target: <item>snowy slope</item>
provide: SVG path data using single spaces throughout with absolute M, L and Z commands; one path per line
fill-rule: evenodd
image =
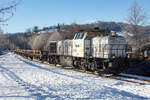
M 43 100 L 60 99 L 58 100 L 65 99 L 82 99 L 91 99 L 112 100 L 138 100 L 148 99 L 150 100 L 150 85 L 142 85 L 131 83 L 129 83 L 117 80 L 99 77 L 92 75 L 82 73 L 64 69 L 58 68 L 51 66 L 30 61 L 12 53 L 7 53 L 7 54 L 0 56 L 0 100 L 6 99 L 9 100 Z

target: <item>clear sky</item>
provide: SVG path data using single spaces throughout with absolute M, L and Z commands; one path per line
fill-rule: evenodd
M 88 23 L 96 21 L 109 21 L 124 22 L 128 12 L 127 12 L 130 6 L 133 2 L 135 0 L 23 0 L 20 5 L 17 6 L 15 14 L 11 19 L 7 22 L 8 26 L 1 26 L 5 33 L 6 32 L 11 32 L 9 33 L 18 32 L 23 32 L 27 29 L 35 26 L 39 26 L 40 28 L 48 26 L 56 25 L 59 23 L 70 24 L 75 22 L 76 23 L 81 24 Z M 149 15 L 150 9 L 150 0 L 137 0 L 137 2 Z

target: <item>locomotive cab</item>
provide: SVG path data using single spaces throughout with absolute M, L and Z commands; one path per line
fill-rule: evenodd
M 75 34 L 73 41 L 73 54 L 71 54 L 75 57 L 82 57 L 82 58 L 86 56 L 90 56 L 90 40 L 86 38 L 87 36 L 87 32 L 82 32 Z
M 109 34 L 111 32 L 108 30 L 92 30 L 90 31 L 82 31 L 76 34 L 75 35 L 73 41 L 73 56 L 76 57 L 83 57 L 81 58 L 86 57 L 90 57 L 94 56 L 92 54 L 93 51 L 92 50 L 92 38 L 99 36 L 105 36 Z
M 57 52 L 57 41 L 50 41 L 48 47 L 47 48 L 49 52 L 49 55 L 55 55 Z

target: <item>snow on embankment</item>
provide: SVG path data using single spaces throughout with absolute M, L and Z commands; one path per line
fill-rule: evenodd
M 18 100 L 26 99 L 28 100 L 29 98 L 34 100 L 38 99 L 41 100 L 50 98 L 61 99 L 66 99 L 64 98 L 73 99 L 79 98 L 90 99 L 102 99 L 113 100 L 117 100 L 124 99 L 122 100 L 133 99 L 150 99 L 150 85 L 142 85 L 131 83 L 129 83 L 117 80 L 99 77 L 92 75 L 82 73 L 64 69 L 58 68 L 51 66 L 30 61 L 12 53 L 9 53 L 4 55 L 0 56 L 0 80 L 1 78 L 0 85 L 0 99 L 12 97 L 18 98 L 20 99 Z M 8 89 L 4 88 L 7 87 L 6 80 L 9 85 Z M 14 90 L 17 89 L 17 91 Z

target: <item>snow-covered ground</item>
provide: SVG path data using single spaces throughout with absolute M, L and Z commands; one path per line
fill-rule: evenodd
M 58 100 L 67 99 L 89 99 L 114 100 L 144 100 L 142 99 L 150 100 L 150 85 L 143 85 L 131 83 L 126 82 L 113 79 L 99 77 L 92 75 L 63 69 L 35 62 L 30 61 L 12 53 L 7 53 L 7 54 L 0 56 L 0 100 L 6 99 L 7 100 L 43 100 L 60 99 Z

